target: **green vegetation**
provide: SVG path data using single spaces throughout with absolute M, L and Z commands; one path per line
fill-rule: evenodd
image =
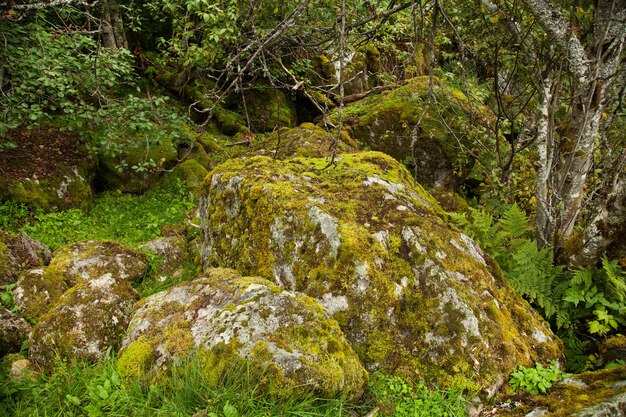
M 493 257 L 515 289 L 538 308 L 565 342 L 565 353 L 569 369 L 578 372 L 592 366 L 586 347 L 592 339 L 616 333 L 626 325 L 626 273 L 617 261 L 609 261 L 605 256 L 601 261 L 601 267 L 590 267 L 567 271 L 554 263 L 552 252 L 548 248 L 537 249 L 537 244 L 532 236 L 533 231 L 522 211 L 515 205 L 500 207 L 500 214 L 492 214 L 480 209 L 469 209 L 469 213 L 451 213 L 451 218 L 470 236 L 478 241 L 483 249 Z
M 533 395 L 544 393 L 560 380 L 570 376 L 561 371 L 558 367 L 555 361 L 551 361 L 549 366 L 545 366 L 539 363 L 535 363 L 535 367 L 529 368 L 530 367 L 519 366 L 511 375 L 509 382 L 512 391 L 515 392 L 518 390 L 524 391 Z
M 35 221 L 22 228 L 29 236 L 46 244 L 53 250 L 66 244 L 88 239 L 105 240 L 115 240 L 132 246 L 159 236 L 162 226 L 171 223 L 183 222 L 194 205 L 194 197 L 180 181 L 173 181 L 167 186 L 157 187 L 139 196 L 112 191 L 103 194 L 94 200 L 92 209 L 88 211 L 73 209 L 56 213 L 39 213 L 35 215 Z
M 180 364 L 173 372 L 171 380 L 165 385 L 140 384 L 123 380 L 116 370 L 116 358 L 110 358 L 90 367 L 86 363 L 58 364 L 54 372 L 32 382 L 12 382 L 0 378 L 0 416 L 22 417 L 41 416 L 55 417 L 86 416 L 90 417 L 111 416 L 127 417 L 132 416 L 142 417 L 173 416 L 183 417 L 216 415 L 220 417 L 251 416 L 290 416 L 331 417 L 348 416 L 357 410 L 364 415 L 363 407 L 351 404 L 341 399 L 328 399 L 310 398 L 279 401 L 265 396 L 251 379 L 251 373 L 249 369 L 234 364 L 220 385 L 215 386 L 201 370 L 201 365 Z
M 7 230 L 16 230 L 20 227 L 27 221 L 29 214 L 28 208 L 24 204 L 18 203 L 12 200 L 8 200 L 0 203 L 0 229 Z
M 381 411 L 379 415 L 399 417 L 461 417 L 467 414 L 468 401 L 464 396 L 462 387 L 445 390 L 431 390 L 421 381 L 409 381 L 397 376 L 390 376 L 377 372 L 372 375 L 370 389 Z

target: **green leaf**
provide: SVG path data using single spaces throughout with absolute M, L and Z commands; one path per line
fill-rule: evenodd
M 68 394 L 66 396 L 67 401 L 74 405 L 79 406 L 81 403 L 80 399 L 78 397 Z
M 239 413 L 237 409 L 227 401 L 224 405 L 223 408 L 223 412 L 225 417 L 239 417 Z

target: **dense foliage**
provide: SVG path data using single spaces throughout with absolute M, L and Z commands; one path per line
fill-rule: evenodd
M 273 92 L 277 92 L 276 119 L 280 119 L 281 99 L 299 105 L 294 121 L 315 121 L 339 138 L 344 102 L 400 85 L 413 76 L 430 75 L 431 85 L 424 101 L 424 113 L 409 127 L 417 133 L 428 110 L 441 108 L 431 83 L 435 76 L 464 100 L 458 116 L 480 126 L 476 137 L 458 139 L 453 145 L 459 160 L 472 162 L 457 190 L 473 207 L 449 217 L 493 258 L 493 265 L 549 322 L 564 342 L 568 369 L 577 372 L 608 364 L 599 362 L 598 343 L 626 329 L 626 277 L 620 231 L 626 230 L 624 171 L 626 112 L 624 41 L 626 12 L 622 6 L 608 10 L 608 2 L 580 0 L 553 2 L 486 0 L 474 2 L 407 1 L 255 0 L 152 0 L 71 2 L 10 2 L 0 8 L 0 152 L 10 153 L 18 147 L 8 132 L 47 126 L 79 133 L 91 156 L 99 158 L 101 171 L 108 161 L 117 174 L 161 174 L 172 167 L 147 152 L 165 144 L 171 149 L 171 165 L 182 163 L 175 152 L 199 152 L 199 160 L 216 148 L 217 138 L 238 134 L 228 146 L 242 146 L 256 138 L 251 130 L 252 95 Z M 260 394 L 242 369 L 236 369 L 218 390 L 208 388 L 201 372 L 177 372 L 169 387 L 121 382 L 112 356 L 98 365 L 65 364 L 37 381 L 10 382 L 2 368 L 0 415 L 196 415 L 200 416 L 287 415 L 329 416 L 363 414 L 378 406 L 382 415 L 463 416 L 467 405 L 462 387 L 445 391 L 428 388 L 423 383 L 374 373 L 367 398 L 358 406 L 339 399 L 312 399 L 279 403 Z M 54 249 L 86 238 L 115 240 L 133 246 L 159 236 L 163 225 L 186 222 L 196 202 L 189 185 L 176 181 L 153 186 L 141 196 L 107 190 L 95 198 L 88 210 L 74 209 L 55 212 L 31 211 L 26 204 L 10 200 L 0 202 L 0 229 L 24 232 Z M 520 367 L 511 375 L 510 387 L 535 394 L 546 390 L 563 375 L 554 364 L 538 364 L 533 368 Z M 194 275 L 190 260 L 183 277 L 147 278 L 138 288 L 145 296 Z M 0 288 L 0 303 L 13 311 L 12 284 Z M 212 164 L 198 162 L 200 179 Z M 447 116 L 439 114 L 442 126 L 448 126 Z M 200 144 L 200 133 L 212 138 Z M 407 157 L 406 165 L 420 163 Z

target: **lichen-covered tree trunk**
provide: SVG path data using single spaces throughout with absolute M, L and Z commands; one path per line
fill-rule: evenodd
M 555 143 L 556 149 L 555 165 L 550 173 L 553 185 L 549 191 L 551 199 L 543 195 L 543 203 L 549 202 L 549 207 L 541 208 L 542 212 L 538 218 L 538 226 L 549 228 L 538 233 L 545 238 L 551 238 L 556 254 L 563 256 L 566 242 L 572 236 L 582 205 L 585 184 L 592 162 L 602 114 L 605 109 L 614 78 L 618 71 L 625 38 L 626 20 L 626 0 L 599 0 L 594 10 L 593 37 L 590 43 L 584 45 L 572 29 L 570 21 L 562 14 L 560 8 L 545 0 L 524 0 L 525 5 L 535 17 L 551 39 L 562 50 L 571 78 L 570 98 L 571 97 L 569 122 L 565 134 Z M 550 212 L 554 213 L 554 233 L 549 229 L 550 223 L 543 216 Z M 544 183 L 539 186 L 547 184 L 546 177 L 540 173 L 539 180 Z M 542 150 L 540 141 L 540 158 Z
M 626 244 L 619 239 L 626 234 L 626 185 L 624 165 L 626 160 L 626 150 L 622 150 L 613 167 L 612 171 L 603 185 L 602 192 L 596 209 L 596 213 L 586 229 L 579 250 L 568 260 L 569 268 L 592 265 L 598 262 L 602 254 L 610 252 L 610 256 L 620 259 L 626 255 Z
M 539 246 L 543 247 L 550 244 L 553 240 L 554 226 L 554 221 L 549 190 L 550 173 L 553 157 L 553 146 L 549 120 L 550 115 L 551 89 L 551 81 L 549 77 L 545 77 L 539 92 L 539 113 L 537 121 L 537 147 L 538 161 L 536 187 L 536 198 L 537 202 L 536 217 L 536 235 Z

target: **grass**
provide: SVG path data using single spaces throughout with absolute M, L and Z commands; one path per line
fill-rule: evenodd
M 313 397 L 284 400 L 280 401 L 263 395 L 251 379 L 245 367 L 233 368 L 218 386 L 212 386 L 198 366 L 183 365 L 186 372 L 173 372 L 173 376 L 166 384 L 158 385 L 122 381 L 115 369 L 115 358 L 111 357 L 93 366 L 83 363 L 59 364 L 55 372 L 34 382 L 13 382 L 0 378 L 0 416 L 24 417 L 28 416 L 67 417 L 77 416 L 144 417 L 176 416 L 185 417 L 197 416 L 216 417 L 261 417 L 276 416 L 321 417 L 363 415 L 368 412 L 364 407 L 348 403 L 341 399 L 322 399 Z
M 29 416 L 68 417 L 80 416 L 95 417 L 105 416 L 116 417 L 269 417 L 273 416 L 296 417 L 350 417 L 365 416 L 374 408 L 378 409 L 376 416 L 413 417 L 461 417 L 467 415 L 467 402 L 462 393 L 462 389 L 440 390 L 431 390 L 422 382 L 410 382 L 398 377 L 377 373 L 372 375 L 368 393 L 359 403 L 352 403 L 340 398 L 318 398 L 314 396 L 304 396 L 281 399 L 274 398 L 264 394 L 262 387 L 256 384 L 249 368 L 241 364 L 234 364 L 217 386 L 209 381 L 201 366 L 192 359 L 173 369 L 171 378 L 162 381 L 159 385 L 122 380 L 116 370 L 115 356 L 110 354 L 107 359 L 93 365 L 85 363 L 63 363 L 59 361 L 54 372 L 35 381 L 21 382 L 11 381 L 7 376 L 6 364 L 0 375 L 0 416 L 23 417 Z
M 179 181 L 172 184 L 153 189 L 140 196 L 115 192 L 107 192 L 95 199 L 91 210 L 72 209 L 55 213 L 40 213 L 35 215 L 33 221 L 23 227 L 24 231 L 31 237 L 44 243 L 54 250 L 61 246 L 79 241 L 92 239 L 99 240 L 114 240 L 132 246 L 155 238 L 160 235 L 161 226 L 171 223 L 183 222 L 194 205 L 194 197 Z

